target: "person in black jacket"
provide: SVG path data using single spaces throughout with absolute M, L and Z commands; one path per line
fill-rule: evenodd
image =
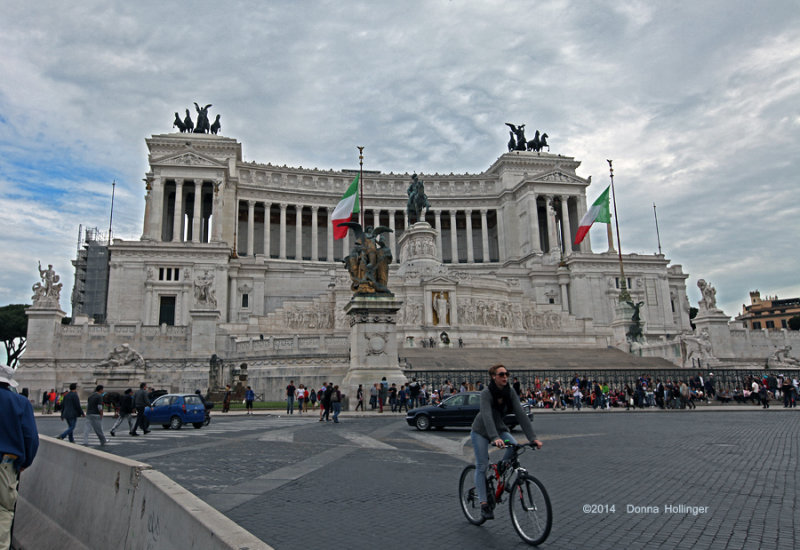
M 66 421 L 68 426 L 66 430 L 57 437 L 63 440 L 66 436 L 71 443 L 75 443 L 74 435 L 74 431 L 78 418 L 85 416 L 81 406 L 80 399 L 77 393 L 77 383 L 71 383 L 69 387 L 70 391 L 64 397 L 62 401 L 61 412 L 61 418 Z
M 130 435 L 138 437 L 137 428 L 142 427 L 144 435 L 150 433 L 149 426 L 149 422 L 145 416 L 145 408 L 151 404 L 146 388 L 147 386 L 145 382 L 142 382 L 139 389 L 134 396 L 133 401 L 133 405 L 137 412 L 137 418 L 133 428 L 130 432 Z
M 124 393 L 120 401 L 119 417 L 117 418 L 110 431 L 110 436 L 115 436 L 115 429 L 121 425 L 123 421 L 127 419 L 129 429 L 129 433 L 133 430 L 134 422 L 132 415 L 133 411 L 133 404 L 132 389 L 128 388 Z
M 513 413 L 531 445 L 541 449 L 543 443 L 537 439 L 530 420 L 521 405 L 519 396 L 508 382 L 509 372 L 505 365 L 497 364 L 489 369 L 490 382 L 488 387 L 480 392 L 480 411 L 473 422 L 470 435 L 476 460 L 475 485 L 481 505 L 481 514 L 484 519 L 494 519 L 493 510 L 487 503 L 486 476 L 489 462 L 488 451 L 489 445 L 493 445 L 501 449 L 506 447 L 506 441 L 512 444 L 517 444 L 504 420 L 505 415 Z M 514 452 L 509 447 L 504 456 L 504 460 L 508 460 Z
M 103 433 L 102 428 L 103 404 L 102 400 L 104 385 L 97 385 L 95 391 L 89 397 L 87 402 L 86 421 L 84 425 L 83 443 L 84 447 L 88 445 L 90 429 L 94 430 L 102 445 L 107 445 L 107 439 Z

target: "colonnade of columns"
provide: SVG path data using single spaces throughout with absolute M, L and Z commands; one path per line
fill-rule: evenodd
M 324 261 L 334 261 L 334 244 L 332 228 L 327 226 L 334 207 L 294 205 L 279 202 L 277 259 L 288 259 L 289 222 L 287 212 L 291 205 L 294 209 L 294 259 L 320 260 L 320 215 L 326 219 L 325 235 L 326 243 Z M 248 207 L 244 227 L 244 240 L 240 237 L 237 246 L 239 253 L 251 256 L 258 254 L 272 255 L 273 242 L 272 213 L 274 203 L 249 199 L 240 199 L 240 208 Z M 474 263 L 476 259 L 472 220 L 473 210 L 463 210 L 433 210 L 427 216 L 433 216 L 437 234 L 437 245 L 441 252 L 442 212 L 449 214 L 450 258 L 444 258 L 457 264 L 460 240 L 466 238 L 466 263 Z M 404 209 L 372 209 L 364 212 L 365 224 L 376 227 L 387 223 L 392 232 L 388 234 L 389 245 L 395 254 L 399 234 L 409 228 L 409 217 Z M 497 234 L 491 235 L 489 223 L 489 209 L 480 209 L 480 262 L 490 262 L 490 240 L 497 241 Z M 256 208 L 260 204 L 264 212 L 262 223 L 263 245 L 258 249 L 255 240 L 256 226 Z M 459 216 L 465 220 L 466 230 L 460 235 L 456 229 Z M 311 216 L 310 226 L 303 224 L 303 212 L 310 208 Z M 350 241 L 349 236 L 344 239 L 342 251 L 349 250 Z M 304 236 L 306 244 L 310 246 L 310 254 L 304 254 Z M 499 221 L 496 213 L 493 222 L 497 225 Z M 397 215 L 402 216 L 402 221 L 398 224 Z
M 528 196 L 527 208 L 530 215 L 530 230 L 529 237 L 531 245 L 531 251 L 537 253 L 547 252 L 559 249 L 559 238 L 566 253 L 575 250 L 573 241 L 579 219 L 572 219 L 570 214 L 569 203 L 570 198 L 574 199 L 575 212 L 580 213 L 586 211 L 585 198 L 581 195 L 571 195 L 537 194 L 533 193 Z M 540 232 L 540 225 L 538 203 L 538 198 L 544 198 L 546 239 L 542 239 Z M 592 252 L 588 234 L 578 247 L 577 250 L 581 252 Z M 561 222 L 559 234 L 559 220 Z
M 217 226 L 212 228 L 214 215 L 217 209 L 214 198 L 213 183 L 202 179 L 186 179 L 178 178 L 166 180 L 158 177 L 148 181 L 147 185 L 148 193 L 145 206 L 145 218 L 143 239 L 158 240 L 166 242 L 187 242 L 200 243 L 221 239 Z

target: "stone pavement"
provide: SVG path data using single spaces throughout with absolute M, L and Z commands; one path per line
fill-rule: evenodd
M 209 428 L 168 431 L 158 429 L 146 437 L 113 437 L 109 452 L 148 462 L 278 550 L 323 544 L 349 548 L 468 548 L 525 547 L 510 525 L 507 507 L 501 504 L 496 520 L 478 528 L 467 523 L 458 506 L 457 488 L 460 471 L 472 458 L 467 429 L 421 432 L 407 426 L 399 415 L 343 413 L 341 424 L 319 423 L 316 416 L 262 414 L 251 417 L 217 414 Z M 522 461 L 547 486 L 554 508 L 553 531 L 543 548 L 741 548 L 745 546 L 784 549 L 796 548 L 795 534 L 800 531 L 797 465 L 800 454 L 800 415 L 773 404 L 773 408 L 700 406 L 696 411 L 597 411 L 536 413 L 535 427 L 545 446 L 542 451 L 526 454 Z M 39 421 L 42 433 L 54 433 L 61 425 Z

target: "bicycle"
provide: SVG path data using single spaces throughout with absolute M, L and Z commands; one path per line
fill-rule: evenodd
M 489 465 L 487 472 L 487 502 L 492 510 L 503 501 L 505 492 L 509 494 L 509 507 L 512 524 L 522 540 L 535 547 L 545 541 L 549 535 L 552 525 L 552 509 L 548 493 L 541 482 L 520 465 L 519 456 L 530 446 L 505 443 L 514 450 L 511 458 Z M 459 486 L 459 498 L 462 510 L 470 524 L 481 525 L 486 521 L 481 514 L 481 507 L 475 483 L 475 465 L 469 465 L 462 470 Z

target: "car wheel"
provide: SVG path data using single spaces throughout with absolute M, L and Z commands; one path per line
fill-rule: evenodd
M 162 424 L 162 428 L 165 429 L 170 429 L 170 424 Z
M 182 423 L 181 419 L 177 416 L 173 416 L 170 420 L 170 428 L 174 430 L 178 430 L 182 427 Z
M 421 414 L 416 417 L 415 422 L 416 428 L 421 431 L 425 431 L 430 429 L 431 425 L 430 418 L 423 414 Z
M 195 429 L 199 429 L 203 427 L 203 423 L 201 422 L 194 422 L 196 423 L 192 423 L 192 424 Z

